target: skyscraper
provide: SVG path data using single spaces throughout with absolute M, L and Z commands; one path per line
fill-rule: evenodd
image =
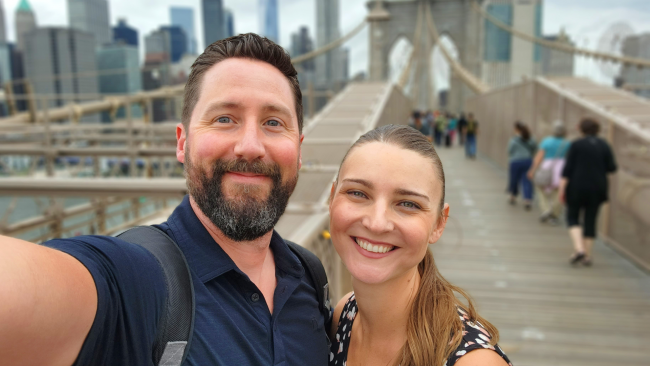
M 163 60 L 170 62 L 171 58 L 171 42 L 169 38 L 169 33 L 162 29 L 158 29 L 145 36 L 144 40 L 145 52 L 145 61 L 152 58 Z
M 216 41 L 226 38 L 223 18 L 224 20 L 224 12 L 222 0 L 202 0 L 204 34 L 204 48 Z
M 499 28 L 486 19 L 484 29 L 483 79 L 490 87 L 499 87 L 519 82 L 523 76 L 532 77 L 542 72 L 542 54 L 540 46 L 513 36 L 506 31 Z M 542 25 L 543 0 L 529 0 L 525 1 L 511 0 L 485 0 L 483 6 L 488 13 L 510 27 L 523 33 L 541 37 Z
M 51 107 L 63 105 L 72 101 L 62 95 L 77 95 L 81 97 L 88 94 L 96 94 L 98 90 L 98 79 L 96 75 L 97 68 L 95 50 L 95 40 L 92 34 L 74 29 L 50 27 L 36 29 L 27 35 L 25 41 L 24 59 L 25 63 L 25 76 L 31 80 L 35 94 L 50 94 L 61 96 L 57 99 L 51 100 L 49 104 Z M 83 98 L 74 98 L 79 102 Z M 98 119 L 94 118 L 85 118 L 84 120 Z
M 117 44 L 106 44 L 100 47 L 97 51 L 97 67 L 99 71 L 99 91 L 103 94 L 132 94 L 142 90 L 142 83 L 139 62 L 139 56 L 138 47 L 124 43 Z M 140 108 L 134 105 L 132 108 L 132 115 L 137 116 L 141 115 Z M 121 118 L 125 117 L 126 112 L 124 108 L 120 108 L 117 112 L 116 117 Z M 109 122 L 111 119 L 109 113 L 102 113 L 102 121 Z
M 625 56 L 650 60 L 650 33 L 645 33 L 627 37 L 623 42 L 623 49 L 622 51 Z M 640 68 L 633 66 L 623 66 L 621 69 L 621 76 L 624 83 L 633 84 L 644 86 L 650 86 L 650 69 L 646 68 Z M 650 99 L 650 89 L 646 88 L 635 91 L 636 94 Z
M 313 51 L 313 40 L 309 34 L 309 30 L 305 25 L 299 28 L 298 32 L 292 34 L 291 37 L 290 54 L 292 58 L 294 58 L 307 53 Z M 308 60 L 303 62 L 299 66 L 302 70 L 307 71 L 314 71 L 314 60 Z
M 92 33 L 95 37 L 96 45 L 98 46 L 111 42 L 112 37 L 109 19 L 109 9 L 107 0 L 68 0 L 68 9 L 69 23 L 72 28 Z
M 228 9 L 225 9 L 224 12 L 225 19 L 224 22 L 225 28 L 226 26 L 225 35 L 227 37 L 231 37 L 235 35 L 234 20 L 234 15 L 232 11 Z
M 170 44 L 170 59 L 172 63 L 178 62 L 187 51 L 188 47 L 188 40 L 186 35 L 183 29 L 179 26 L 164 26 L 160 28 L 169 34 L 168 37 Z
M 338 47 L 316 58 L 316 72 L 315 81 L 317 88 L 337 91 L 341 89 L 345 82 L 344 74 L 343 57 L 341 47 Z M 316 48 L 322 47 L 340 38 L 339 19 L 339 0 L 316 0 Z
M 170 13 L 171 23 L 173 26 L 177 26 L 181 27 L 184 31 L 187 38 L 188 44 L 188 48 L 187 52 L 193 54 L 197 54 L 197 43 L 195 34 L 194 15 L 194 9 L 187 7 L 170 7 Z
M 264 36 L 279 44 L 279 29 L 278 8 L 278 4 L 277 0 L 258 0 L 259 8 L 258 6 L 259 27 L 260 35 Z
M 541 74 L 545 76 L 569 76 L 569 77 L 573 76 L 574 70 L 574 55 L 571 53 L 553 49 L 552 48 L 542 47 L 541 54 Z M 553 42 L 565 44 L 568 46 L 573 47 L 574 45 L 564 31 L 563 29 L 559 35 L 549 36 L 545 36 L 544 39 Z
M 117 26 L 113 27 L 113 41 L 116 43 L 121 43 L 138 47 L 139 42 L 138 39 L 138 31 L 134 28 L 128 26 L 125 19 L 119 19 Z
M 25 35 L 36 29 L 36 19 L 34 13 L 31 8 L 27 0 L 21 0 L 15 14 L 15 23 L 16 31 L 17 47 L 19 51 L 24 50 L 25 44 Z
M 6 27 L 4 11 L 2 0 L 0 0 L 0 43 L 2 43 L 6 42 Z

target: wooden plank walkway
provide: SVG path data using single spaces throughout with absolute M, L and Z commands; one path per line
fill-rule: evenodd
M 573 268 L 567 263 L 572 249 L 566 228 L 545 226 L 539 223 L 537 209 L 527 213 L 521 205 L 509 206 L 505 192 L 506 172 L 484 159 L 466 160 L 460 147 L 449 149 L 439 148 L 446 175 L 447 189 L 446 201 L 451 204 L 450 219 L 443 237 L 432 248 L 436 262 L 443 275 L 453 283 L 467 290 L 477 303 L 480 313 L 499 328 L 501 335 L 501 345 L 516 366 L 579 366 L 650 365 L 650 277 L 603 243 L 596 243 L 594 251 L 594 266 Z

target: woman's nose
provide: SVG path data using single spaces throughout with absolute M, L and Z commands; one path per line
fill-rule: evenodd
M 391 218 L 391 212 L 387 205 L 375 204 L 364 217 L 362 221 L 362 224 L 371 231 L 375 233 L 381 233 L 388 232 L 394 229 L 394 224 Z

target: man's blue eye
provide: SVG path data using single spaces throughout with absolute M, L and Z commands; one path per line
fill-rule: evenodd
M 278 121 L 274 120 L 269 120 L 268 122 L 267 120 L 267 125 L 274 127 L 280 126 L 280 123 Z
M 228 117 L 219 117 L 217 120 L 217 122 L 222 123 L 227 123 L 231 122 L 231 119 Z

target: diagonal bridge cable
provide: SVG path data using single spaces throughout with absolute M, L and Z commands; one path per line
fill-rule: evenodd
M 335 48 L 340 46 L 358 33 L 364 28 L 367 23 L 364 17 L 364 20 L 352 30 L 348 33 L 342 37 L 328 44 L 308 53 L 296 57 L 291 60 L 294 65 L 307 61 L 323 54 Z
M 622 63 L 626 66 L 635 66 L 641 68 L 646 67 L 650 67 L 650 60 L 616 55 L 602 52 L 594 51 L 544 39 L 519 31 L 507 25 L 487 12 L 476 2 L 472 0 L 472 8 L 484 18 L 499 28 L 517 37 L 527 41 L 535 43 L 542 46 L 560 51 L 576 54 L 596 59 L 618 63 Z
M 407 64 L 402 71 L 399 78 L 397 83 L 403 91 L 404 90 L 410 78 L 411 70 L 413 64 L 418 57 L 421 41 L 422 16 L 423 14 L 422 4 L 420 4 L 420 8 L 418 12 L 414 35 L 413 48 Z
M 488 86 L 461 65 L 457 60 L 452 57 L 449 52 L 440 40 L 439 34 L 432 17 L 429 4 L 427 1 L 426 6 L 426 10 L 427 24 L 431 35 L 435 42 L 439 47 L 443 55 L 456 75 L 473 91 L 478 94 L 482 94 L 489 91 L 490 87 Z

